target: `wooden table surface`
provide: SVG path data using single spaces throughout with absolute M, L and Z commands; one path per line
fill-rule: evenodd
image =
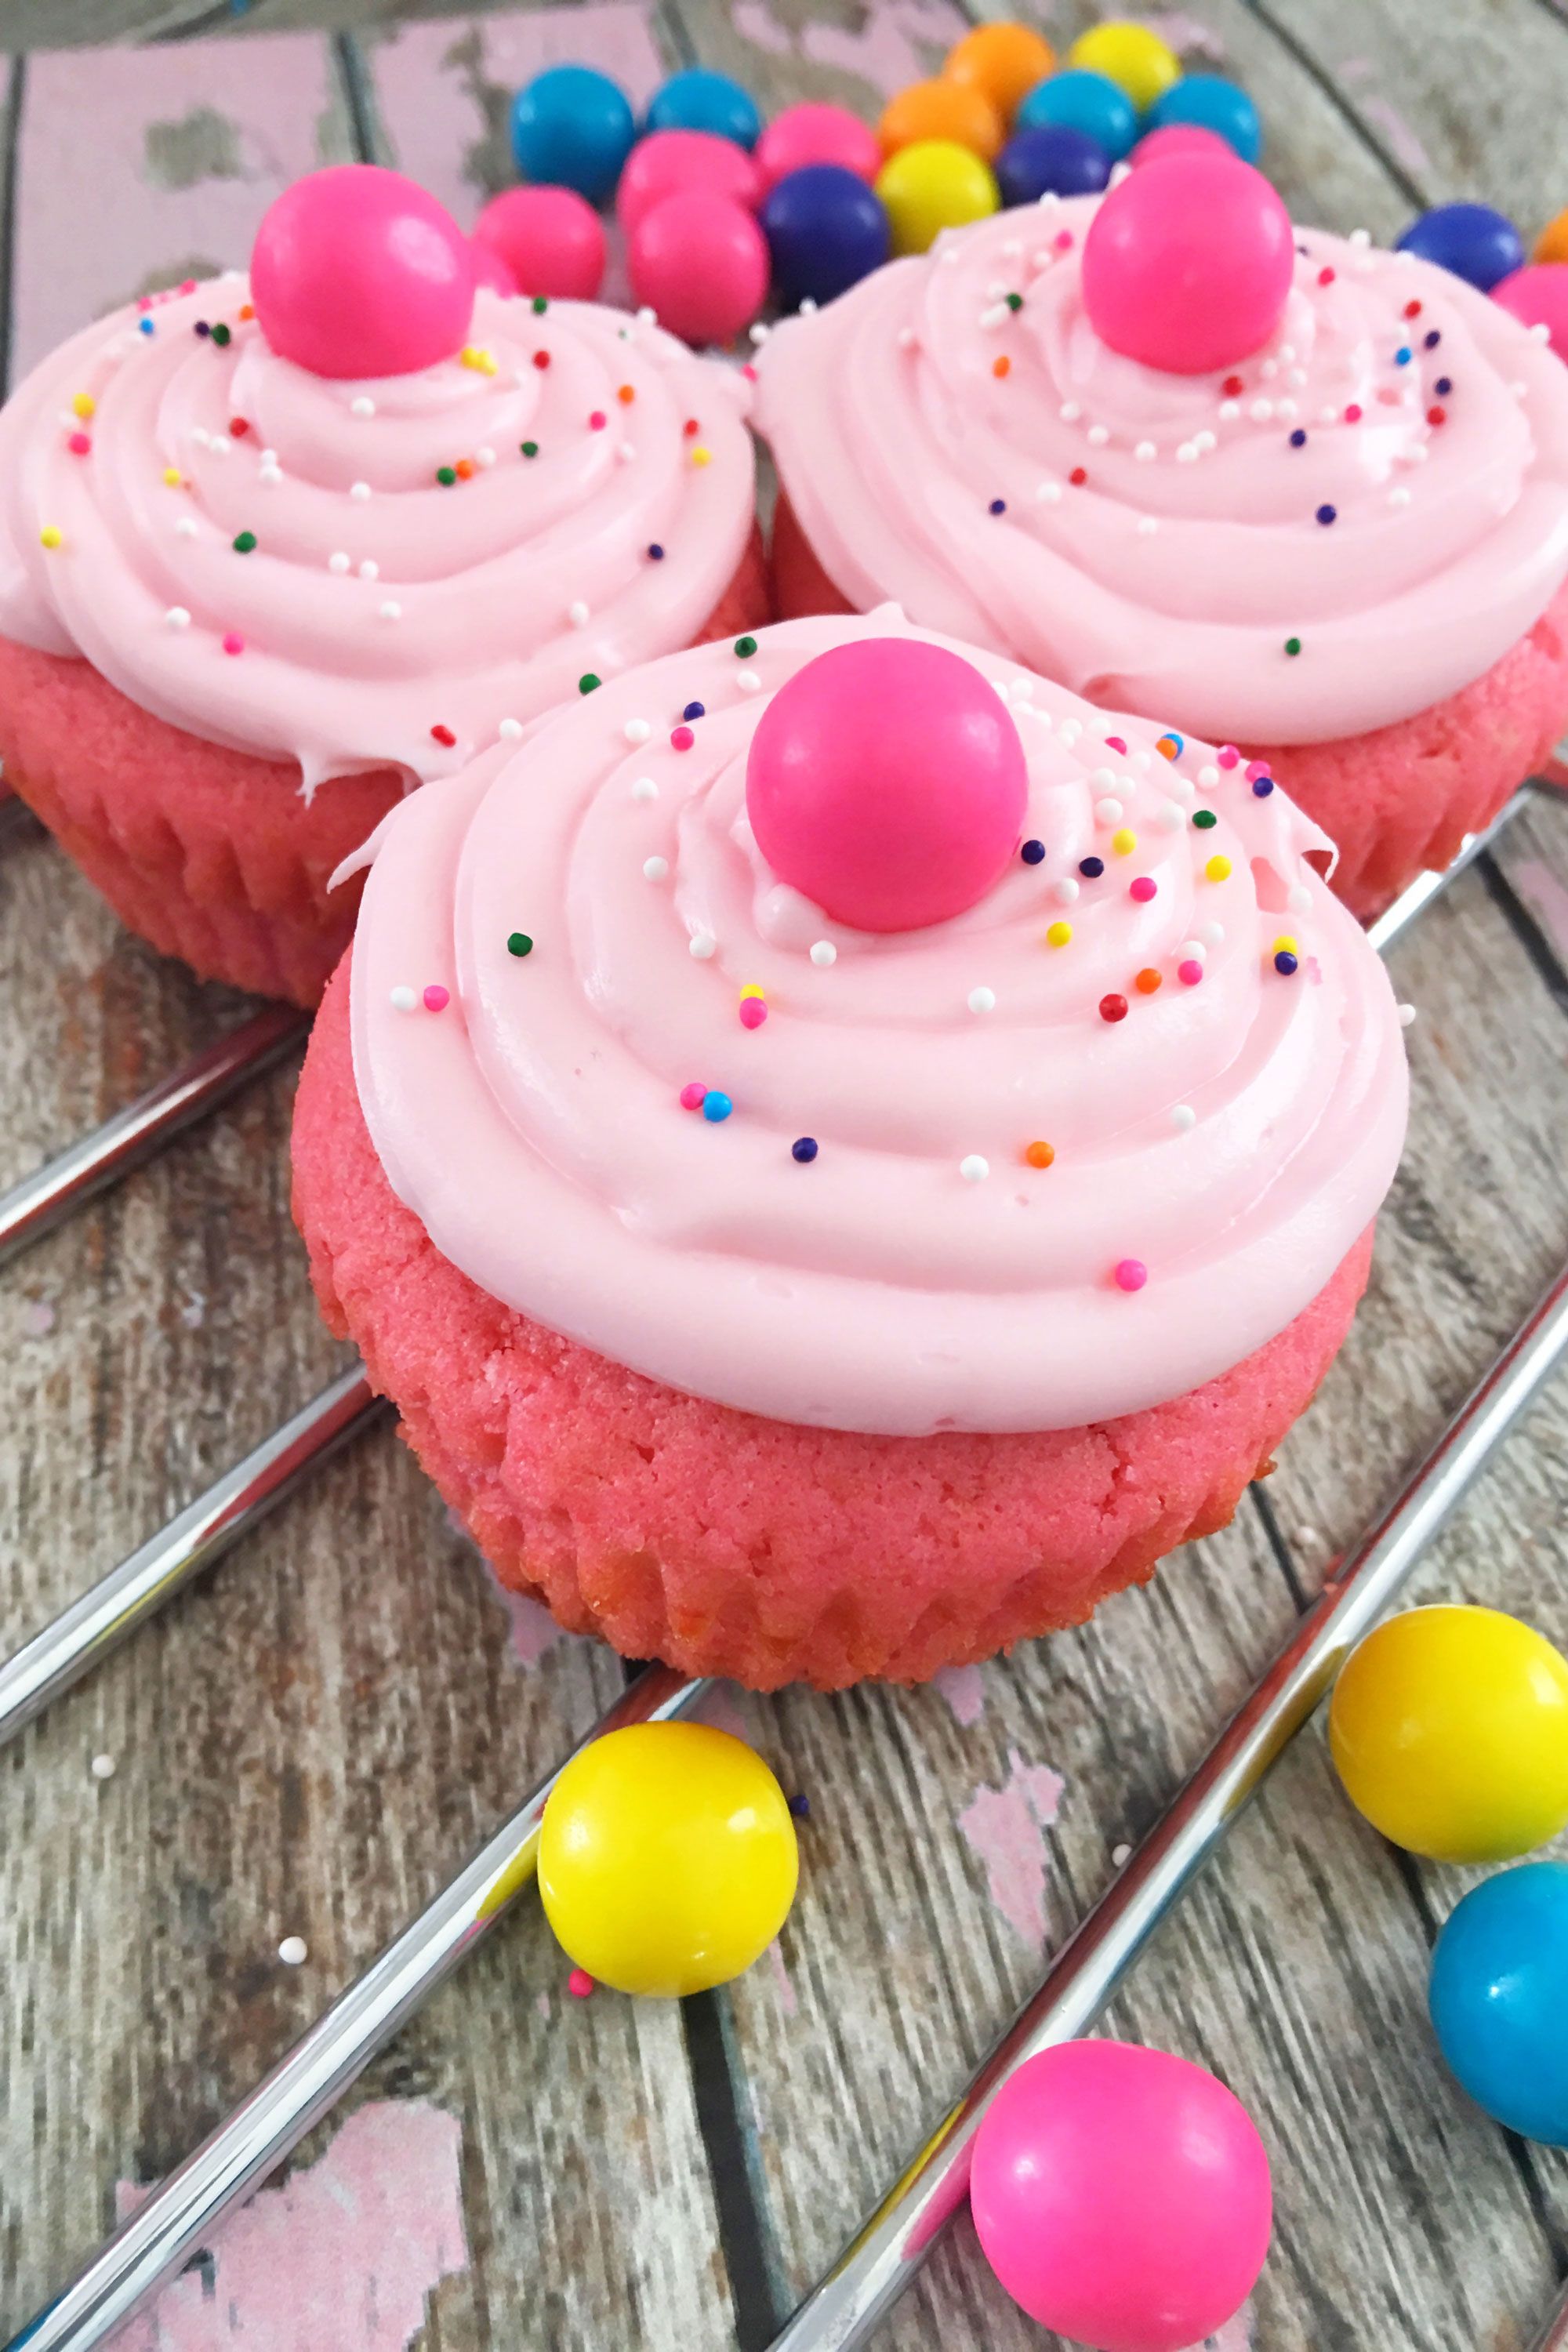
M 564 1964 L 531 1903 L 429 2006 L 295 2163 L 122 2339 L 135 2352 L 363 2352 L 759 2348 L 930 2130 L 951 2095 L 1310 1597 L 1330 1559 L 1386 1497 L 1568 1251 L 1568 803 L 1531 814 L 1394 950 L 1396 985 L 1415 1005 L 1413 1127 L 1364 1312 L 1323 1393 L 1226 1535 L 1186 1550 L 1082 1631 L 924 1689 L 728 1700 L 724 1712 L 810 1800 L 800 1899 L 777 1951 L 731 1990 L 681 2004 L 564 1998 Z M 203 2135 L 613 1697 L 620 1663 L 504 1602 L 410 1457 L 384 1427 L 354 1446 L 0 1759 L 0 2329 L 22 2324 L 100 2239 L 129 2184 L 156 2180 Z M 964 21 L 949 0 L 620 0 L 424 23 L 363 0 L 6 0 L 0 310 L 13 374 L 82 319 L 151 285 L 245 259 L 253 223 L 281 183 L 317 161 L 373 152 L 423 177 L 466 218 L 507 177 L 507 97 L 540 65 L 578 55 L 610 67 L 637 97 L 694 58 L 733 70 L 770 104 L 814 93 L 874 114 L 886 90 L 931 68 Z M 1568 2158 L 1511 2140 L 1465 2103 L 1436 2063 L 1424 2017 L 1428 1947 L 1468 1877 L 1395 1855 L 1340 1800 L 1314 1727 L 1139 1968 L 1106 2025 L 1216 2067 L 1259 2118 L 1274 2159 L 1279 2225 L 1264 2278 L 1225 2352 L 1520 2352 L 1568 2267 Z M 290 1071 L 259 1086 L 20 1261 L 0 1288 L 0 1643 L 10 1649 L 319 1388 L 345 1360 L 319 1327 L 287 1209 Z M 1165 26 L 1256 95 L 1272 172 L 1300 218 L 1388 237 L 1428 201 L 1487 197 L 1534 231 L 1567 200 L 1568 9 L 1543 0 L 1201 0 Z M 0 845 L 0 1181 L 10 1181 L 233 1021 L 242 1007 L 130 940 L 42 834 L 21 825 Z M 1518 1432 L 1420 1574 L 1415 1593 L 1503 1605 L 1568 1643 L 1568 1394 L 1561 1384 Z M 964 2221 L 879 2338 L 891 2352 L 1017 2352 L 1046 2342 L 992 2285 Z M 1058 0 L 1046 27 L 1065 41 L 1087 13 Z

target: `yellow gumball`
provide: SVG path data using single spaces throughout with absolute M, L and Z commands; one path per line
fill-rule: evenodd
M 566 1765 L 543 1810 L 538 1855 L 538 1881 L 549 1924 L 570 1958 L 590 1976 L 620 1991 L 679 1997 L 724 1983 L 750 1967 L 779 1932 L 796 1892 L 798 1855 L 794 1822 L 777 1781 L 763 1759 L 742 1741 L 706 1725 L 679 1722 L 627 1727 L 592 1742 Z
M 927 252 L 943 228 L 963 226 L 997 211 L 1000 200 L 996 182 L 987 164 L 968 149 L 945 140 L 927 140 L 904 147 L 889 160 L 875 181 L 875 191 L 888 211 L 894 253 L 907 255 Z
M 1332 1758 L 1351 1801 L 1386 1838 L 1412 1852 L 1449 1863 L 1498 1863 L 1528 1853 L 1568 1825 L 1568 1660 L 1536 1631 L 1505 1613 L 1455 1604 L 1408 1611 L 1384 1623 L 1358 1646 L 1340 1675 L 1331 1702 L 1329 1729 Z
M 1145 112 L 1182 75 L 1181 62 L 1168 45 L 1144 25 L 1114 21 L 1100 25 L 1079 37 L 1068 52 L 1069 66 L 1100 73 L 1120 86 L 1137 108 Z
M 1553 217 L 1542 231 L 1533 248 L 1532 258 L 1536 263 L 1556 263 L 1568 262 L 1568 208 Z

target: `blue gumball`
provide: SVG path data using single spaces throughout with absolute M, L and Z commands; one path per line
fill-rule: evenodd
M 1065 124 L 1046 123 L 1016 131 L 1004 147 L 994 167 L 1005 207 L 1033 203 L 1048 191 L 1065 196 L 1100 193 L 1107 185 L 1111 161 L 1104 147 L 1088 134 Z
M 1489 206 L 1473 203 L 1452 203 L 1422 214 L 1398 239 L 1396 248 L 1443 267 L 1486 293 L 1523 264 L 1524 249 L 1519 231 L 1507 216 Z
M 872 188 L 856 173 L 835 163 L 803 166 L 777 181 L 763 202 L 759 218 L 771 249 L 773 282 L 785 303 L 829 301 L 888 259 L 890 234 L 887 211 Z
M 1133 145 L 1140 130 L 1138 113 L 1125 92 L 1106 75 L 1074 68 L 1047 77 L 1025 96 L 1015 118 L 1014 131 L 1049 124 L 1061 125 L 1081 132 L 1097 142 L 1113 163 L 1124 157 Z
M 1261 127 L 1257 109 L 1247 92 L 1235 83 L 1215 74 L 1186 74 L 1163 92 L 1150 110 L 1147 128 L 1163 128 L 1175 123 L 1192 125 L 1212 131 L 1227 142 L 1243 161 L 1255 164 L 1261 147 Z
M 727 138 L 749 152 L 754 145 L 763 129 L 759 110 L 748 92 L 734 79 L 705 68 L 692 68 L 673 75 L 655 95 L 647 110 L 645 126 L 647 132 L 672 130 L 696 131 Z
M 527 182 L 570 187 L 596 205 L 610 197 L 637 133 L 633 110 L 623 90 L 606 76 L 584 66 L 562 65 L 545 70 L 518 90 L 511 104 L 511 134 L 514 155 L 520 172 Z
M 1497 2121 L 1530 2139 L 1568 2147 L 1568 1863 L 1541 1860 L 1504 1871 L 1478 1885 L 1458 1906 L 1436 1940 L 1428 1997 L 1432 2020 L 1444 2059 L 1467 2093 Z

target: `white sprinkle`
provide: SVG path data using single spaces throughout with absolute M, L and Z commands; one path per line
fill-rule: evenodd
M 369 484 L 363 481 L 357 481 L 351 485 L 350 493 L 351 499 L 357 502 L 367 502 L 372 495 Z
M 1106 790 L 1115 785 L 1117 780 L 1114 770 L 1103 765 L 1091 771 L 1089 781 L 1091 786 L 1101 791 Z
M 283 479 L 281 468 L 274 465 L 263 465 L 259 470 L 258 478 L 261 485 L 269 488 L 278 486 Z
M 521 739 L 523 731 L 521 723 L 515 719 L 508 717 L 500 721 L 498 731 L 499 738 L 503 740 L 513 741 Z
M 634 461 L 637 456 L 636 446 L 628 441 L 622 441 L 618 446 L 616 454 L 619 462 L 628 464 Z
M 190 627 L 192 616 L 188 609 L 177 605 L 167 609 L 164 617 L 166 625 L 173 631 L 183 631 Z
M 1131 176 L 1132 167 L 1131 163 L 1123 160 L 1117 163 L 1112 167 L 1108 184 L 1111 187 L 1119 186 L 1126 179 Z
M 205 448 L 210 446 L 211 436 L 205 428 L 199 425 L 194 425 L 191 429 L 191 438 L 196 446 Z
M 1080 885 L 1074 877 L 1063 877 L 1056 881 L 1052 887 L 1052 895 L 1056 902 L 1065 906 L 1073 904 L 1080 895 Z
M 818 302 L 815 298 L 804 297 L 799 305 L 800 314 L 804 316 L 815 315 L 818 309 Z
M 1412 445 L 1402 453 L 1404 462 L 1413 465 L 1419 465 L 1427 462 L 1430 454 L 1428 445 L 1425 442 L 1418 442 Z
M 837 949 L 830 940 L 821 940 L 814 943 L 809 951 L 811 962 L 816 966 L 823 968 L 829 967 L 837 961 Z
M 994 1009 L 996 1002 L 994 992 L 988 987 L 979 986 L 971 991 L 967 999 L 968 1009 L 974 1013 L 989 1013 Z
M 649 739 L 651 732 L 651 723 L 645 719 L 634 718 L 625 721 L 623 732 L 627 742 L 639 746 Z
M 282 1963 L 290 1967 L 300 1967 L 309 1957 L 309 1948 L 305 1939 L 297 1936 L 289 1936 L 282 1940 L 278 1948 L 278 1957 Z
M 275 465 L 279 462 L 277 450 L 268 447 L 260 450 L 258 454 L 258 462 L 264 467 Z
M 176 520 L 174 527 L 176 535 L 188 539 L 196 537 L 198 530 L 198 525 L 194 518 L 187 516 L 181 516 Z
M 1537 343 L 1545 344 L 1550 341 L 1551 328 L 1546 322 L 1539 321 L 1530 325 L 1527 331 L 1531 339 Z
M 329 557 L 327 567 L 331 573 L 338 575 L 346 574 L 351 567 L 351 557 L 344 551 L 333 551 Z
M 646 327 L 657 325 L 657 313 L 652 307 L 645 305 L 638 308 L 635 314 L 636 321 L 638 325 Z
M 898 347 L 902 350 L 907 351 L 913 349 L 916 343 L 915 331 L 907 325 L 899 330 L 897 338 Z
M 717 941 L 713 935 L 705 931 L 693 934 L 689 942 L 689 952 L 694 960 L 702 961 L 710 960 L 716 952 Z
M 737 673 L 736 682 L 739 688 L 742 693 L 752 694 L 761 690 L 762 681 L 758 674 L 749 669 L 744 669 Z
M 1123 803 L 1112 796 L 1107 796 L 1096 801 L 1093 808 L 1096 823 L 1103 826 L 1113 827 L 1120 824 L 1124 814 Z
M 1044 480 L 1037 486 L 1035 495 L 1037 502 L 1054 505 L 1062 502 L 1063 489 L 1059 482 L 1053 480 Z
M 569 621 L 574 627 L 582 628 L 586 626 L 590 619 L 590 609 L 586 603 L 581 600 L 575 600 L 569 605 L 567 615 Z
M 101 1781 L 113 1778 L 117 1768 L 115 1758 L 106 1753 L 93 1755 L 89 1768 L 93 1778 Z
M 1122 1843 L 1113 1847 L 1110 1853 L 1110 1860 L 1113 1866 L 1119 1869 L 1123 1866 L 1130 1857 L 1132 1850 L 1130 1844 Z
M 1202 454 L 1211 451 L 1217 446 L 1217 436 L 1211 429 L 1204 428 L 1194 436 L 1194 445 Z
M 1088 428 L 1086 438 L 1090 446 L 1098 447 L 1106 446 L 1110 439 L 1110 428 L 1100 424 L 1094 424 Z
M 1150 515 L 1139 516 L 1136 524 L 1136 531 L 1138 535 L 1146 537 L 1155 535 L 1159 527 L 1156 519 Z
M 1397 1010 L 1401 1027 L 1409 1028 L 1415 1022 L 1417 1015 L 1416 1007 L 1413 1004 L 1406 1003 L 1399 1004 Z
M 1277 359 L 1271 357 L 1262 360 L 1259 368 L 1259 376 L 1264 380 L 1272 380 L 1279 373 L 1279 362 Z
M 232 441 L 226 434 L 220 432 L 212 436 L 209 446 L 212 454 L 220 457 L 231 453 L 233 446 Z
M 1325 425 L 1331 425 L 1337 421 L 1340 413 L 1336 407 L 1331 404 L 1326 404 L 1319 412 L 1319 422 Z
M 358 565 L 358 575 L 362 581 L 373 582 L 379 577 L 379 564 L 374 559 L 365 559 Z
M 1288 362 L 1294 361 L 1297 356 L 1296 345 L 1289 342 L 1283 342 L 1279 348 L 1279 356 L 1281 362 Z
M 1156 446 L 1152 441 L 1143 440 L 1136 444 L 1133 452 L 1135 458 L 1141 462 L 1152 462 L 1158 455 Z
M 481 469 L 489 469 L 497 462 L 497 454 L 493 447 L 487 445 L 478 448 L 475 453 L 475 462 Z
M 1221 421 L 1232 422 L 1237 419 L 1241 413 L 1240 404 L 1236 399 L 1226 399 L 1220 404 L 1217 413 Z
M 1292 886 L 1288 894 L 1287 903 L 1291 911 L 1301 913 L 1311 911 L 1315 903 L 1311 890 L 1302 883 Z
M 656 782 L 651 777 L 642 776 L 634 781 L 631 787 L 631 797 L 638 803 L 651 803 L 658 798 L 658 789 Z
M 1182 942 L 1177 950 L 1177 961 L 1190 960 L 1205 963 L 1208 952 L 1206 944 L 1196 937 Z
M 668 863 L 662 856 L 652 856 L 645 861 L 642 869 L 644 877 L 651 881 L 663 881 L 668 875 Z
M 1058 732 L 1061 741 L 1069 748 L 1075 744 L 1083 733 L 1083 723 L 1075 719 L 1069 718 L 1061 723 Z
M 1253 421 L 1261 422 L 1268 421 L 1274 415 L 1274 403 L 1267 398 L 1258 398 L 1249 404 L 1248 413 Z
M 1406 507 L 1411 503 L 1412 493 L 1407 486 L 1396 485 L 1388 492 L 1388 503 L 1391 507 L 1399 508 Z
M 1079 420 L 1082 414 L 1080 404 L 1071 400 L 1061 403 L 1058 413 L 1061 421 L 1074 423 Z
M 1295 389 L 1300 389 L 1305 386 L 1309 380 L 1308 372 L 1300 366 L 1292 366 L 1289 372 L 1287 381 Z
M 970 1154 L 960 1162 L 959 1172 L 963 1181 L 973 1183 L 984 1181 L 990 1175 L 988 1161 L 981 1155 Z
M 1176 453 L 1178 463 L 1189 464 L 1195 462 L 1201 454 L 1196 442 L 1189 440 L 1179 445 Z
M 417 1001 L 415 990 L 406 986 L 396 986 L 390 992 L 390 1001 L 394 1009 L 401 1013 L 412 1013 L 416 1008 Z
M 395 622 L 402 618 L 402 606 L 396 600 L 386 600 L 378 608 L 379 617 L 385 621 Z
M 1197 1114 L 1191 1107 L 1184 1104 L 1173 1107 L 1171 1115 L 1172 1126 L 1179 1132 L 1188 1132 L 1195 1123 Z
M 749 330 L 750 339 L 754 345 L 759 345 L 767 339 L 771 330 L 769 325 L 763 321 L 755 321 Z
M 1061 202 L 1060 193 L 1053 189 L 1046 189 L 1037 200 L 1039 208 L 1048 210 L 1056 208 Z
M 978 322 L 981 330 L 993 331 L 1006 323 L 1012 314 L 1005 300 L 994 304 L 980 314 Z
M 993 301 L 1004 301 L 1009 289 L 1004 281 L 994 280 L 987 287 L 987 299 Z
M 1289 422 L 1295 419 L 1299 413 L 1299 404 L 1295 399 L 1285 395 L 1277 402 L 1277 415 L 1281 420 Z
M 1220 779 L 1220 772 L 1214 763 L 1206 763 L 1198 770 L 1197 782 L 1205 789 L 1211 789 L 1218 785 Z
M 1017 258 L 1022 253 L 1022 241 L 1017 238 L 1010 238 L 1003 243 L 1000 251 L 1005 258 Z
M 351 414 L 357 418 L 369 418 L 376 414 L 374 400 L 367 395 L 361 395 L 354 398 L 351 404 Z
M 986 681 L 997 696 L 1005 702 L 1009 697 L 1009 684 L 1005 678 L 991 678 Z
M 1173 832 L 1179 831 L 1186 822 L 1184 812 L 1177 803 L 1166 800 L 1155 812 L 1155 821 L 1163 830 Z
M 1226 934 L 1222 924 L 1212 918 L 1198 926 L 1198 936 L 1206 947 L 1215 949 L 1224 943 Z
M 1371 241 L 1370 233 L 1365 227 L 1357 227 L 1351 232 L 1349 241 L 1353 246 L 1359 247 L 1368 247 Z

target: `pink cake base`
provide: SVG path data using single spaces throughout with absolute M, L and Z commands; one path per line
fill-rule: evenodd
M 882 1438 L 772 1422 L 694 1398 L 621 1367 L 500 1304 L 444 1258 L 385 1180 L 353 1081 L 347 959 L 323 1000 L 300 1085 L 293 1137 L 294 1204 L 325 1319 L 361 1348 L 373 1384 L 397 1404 L 405 1438 L 508 1587 L 540 1598 L 569 1631 L 598 1633 L 621 1652 L 769 1689 L 797 1679 L 836 1688 L 872 1675 L 910 1682 L 1087 1618 L 1106 1594 L 1149 1576 L 1163 1553 L 1228 1523 L 1240 1496 L 1310 1399 L 1343 1339 L 1367 1277 L 1373 1234 L 1361 1237 L 1320 1296 L 1276 1338 L 1232 1370 L 1173 1402 L 1102 1424 L 1035 1435 Z
M 360 878 L 329 893 L 330 877 L 403 794 L 401 777 L 387 768 L 334 780 L 306 803 L 300 794 L 298 768 L 220 747 L 153 716 L 119 691 L 86 661 L 48 656 L 0 637 L 0 752 L 8 780 L 132 929 L 197 971 L 259 994 L 314 1006 L 350 939 L 362 886 Z M 760 534 L 754 532 L 733 578 L 696 643 L 755 628 L 770 617 L 769 584 Z
M 1456 856 L 1466 835 L 1486 826 L 1522 779 L 1543 764 L 1568 722 L 1568 588 L 1566 584 L 1535 626 L 1472 685 L 1405 720 L 1353 737 L 1296 746 L 1241 745 L 1248 758 L 1263 758 L 1293 798 L 1335 841 L 1341 855 L 1331 887 L 1361 919 L 1372 919 L 1425 868 L 1441 871 Z M 852 611 L 816 557 L 786 497 L 781 491 L 775 513 L 772 556 L 778 617 Z

